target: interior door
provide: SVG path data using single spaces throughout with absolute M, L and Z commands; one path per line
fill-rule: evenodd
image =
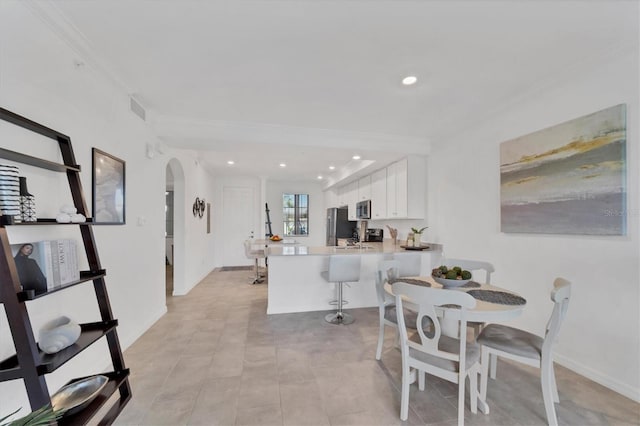
M 228 266 L 249 265 L 253 262 L 245 257 L 243 242 L 254 233 L 256 237 L 260 235 L 255 232 L 255 224 L 259 213 L 256 209 L 255 202 L 255 190 L 251 187 L 224 187 L 223 192 L 223 236 L 224 240 L 223 247 L 223 266 Z

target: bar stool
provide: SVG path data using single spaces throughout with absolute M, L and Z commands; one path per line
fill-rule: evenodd
M 252 249 L 252 240 L 245 240 L 244 243 L 245 256 L 249 259 L 254 260 L 255 278 L 252 283 L 253 284 L 261 283 L 264 281 L 261 277 L 259 271 L 259 259 L 263 259 L 266 258 L 265 251 L 264 249 L 256 250 Z
M 354 318 L 350 315 L 342 311 L 343 301 L 343 284 L 346 282 L 356 282 L 360 280 L 360 273 L 361 259 L 359 255 L 331 255 L 329 258 L 329 264 L 328 271 L 321 272 L 322 277 L 328 282 L 332 283 L 336 283 L 337 299 L 337 312 L 325 316 L 325 321 L 334 324 L 350 324 L 354 322 Z

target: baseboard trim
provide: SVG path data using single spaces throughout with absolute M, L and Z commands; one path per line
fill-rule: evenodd
M 635 388 L 612 378 L 598 371 L 558 354 L 554 354 L 554 361 L 563 366 L 575 372 L 620 394 L 636 402 L 640 402 L 640 389 Z

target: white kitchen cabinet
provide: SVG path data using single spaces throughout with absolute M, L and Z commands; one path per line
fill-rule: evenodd
M 371 176 L 366 176 L 358 180 L 358 201 L 371 200 Z
M 337 188 L 336 197 L 337 195 L 337 207 L 342 207 L 347 206 L 348 202 L 347 201 L 347 197 L 346 190 L 347 190 L 346 186 L 342 186 Z
M 349 184 L 344 187 L 345 191 L 345 200 L 348 207 L 348 219 L 353 221 L 357 220 L 356 209 L 356 204 L 358 200 L 358 181 L 355 181 Z
M 387 168 L 379 170 L 371 175 L 371 220 L 378 220 L 387 218 Z
M 401 218 L 424 219 L 425 213 L 426 187 L 426 161 L 423 157 L 413 156 L 404 159 L 392 164 L 387 167 L 387 217 L 392 219 Z

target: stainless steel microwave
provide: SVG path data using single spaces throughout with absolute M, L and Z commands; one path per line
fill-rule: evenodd
M 357 219 L 371 219 L 371 202 L 370 200 L 367 200 L 363 201 L 357 202 L 356 207 L 356 215 Z

